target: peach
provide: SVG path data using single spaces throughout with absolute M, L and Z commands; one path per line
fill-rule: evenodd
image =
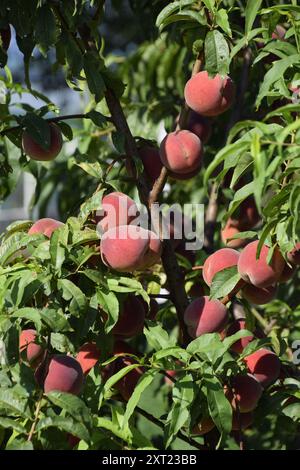
M 163 167 L 162 163 L 160 158 L 159 149 L 153 146 L 148 145 L 144 145 L 139 148 L 139 154 L 141 159 L 143 163 L 145 173 L 151 182 L 153 183 L 159 176 Z
M 299 266 L 300 264 L 300 243 L 297 243 L 293 249 L 287 254 L 288 261 L 294 265 Z
M 37 332 L 33 329 L 22 330 L 19 337 L 19 350 L 21 354 L 26 352 L 26 357 L 27 361 L 31 366 L 35 368 L 39 365 L 43 358 L 44 353 L 44 349 L 40 345 L 35 342 L 37 337 Z
M 76 357 L 76 359 L 81 366 L 84 375 L 88 375 L 92 368 L 96 365 L 99 360 L 100 356 L 100 351 L 97 347 L 95 343 L 91 342 L 87 342 L 81 346 L 78 353 Z
M 236 219 L 234 216 L 230 219 L 231 221 L 231 225 L 237 227 L 241 231 L 246 231 L 251 229 L 256 226 L 260 219 L 260 215 L 259 214 L 253 197 L 248 197 L 241 203 L 238 209 L 239 214 Z
M 138 209 L 135 202 L 129 197 L 127 195 L 120 192 L 113 192 L 103 197 L 101 206 L 102 206 L 103 215 L 96 215 L 95 219 L 96 223 L 100 225 L 101 232 L 103 233 L 109 229 L 117 226 L 124 225 L 128 225 L 137 217 L 138 213 Z
M 217 251 L 208 257 L 205 261 L 202 272 L 203 278 L 206 284 L 209 286 L 211 285 L 214 277 L 217 273 L 225 269 L 230 267 L 237 266 L 240 254 L 236 250 L 229 248 L 222 248 Z
M 209 300 L 209 296 L 203 296 L 191 302 L 184 313 L 184 321 L 187 326 L 188 332 L 193 339 L 206 333 L 221 332 L 224 328 L 228 319 L 228 312 L 225 306 L 219 300 Z
M 234 239 L 230 240 L 232 237 L 239 233 L 240 233 L 240 231 L 233 223 L 233 219 L 229 218 L 224 228 L 222 229 L 221 234 L 221 238 L 223 242 L 226 247 L 231 248 L 240 248 L 244 247 L 247 241 L 245 239 L 241 238 Z
M 238 271 L 242 279 L 251 284 L 257 287 L 262 288 L 270 286 L 278 281 L 283 270 L 285 262 L 279 250 L 276 247 L 273 253 L 272 259 L 270 264 L 267 263 L 267 257 L 269 252 L 269 248 L 267 245 L 263 245 L 258 260 L 256 256 L 259 241 L 253 241 L 246 246 L 241 253 L 238 262 Z
M 156 234 L 141 227 L 130 225 L 125 225 L 110 229 L 104 233 L 100 244 L 100 248 L 102 260 L 105 265 L 120 272 L 132 272 L 136 270 L 143 270 L 158 262 L 160 258 L 162 246 L 160 240 Z
M 286 30 L 282 25 L 278 24 L 275 28 L 274 32 L 272 34 L 272 39 L 279 40 L 284 40 L 286 32 Z
M 120 311 L 119 318 L 112 330 L 112 333 L 117 336 L 125 338 L 135 336 L 142 333 L 144 325 L 145 317 L 146 312 L 143 304 L 140 299 L 136 296 L 132 295 L 128 295 L 123 304 Z
M 252 341 L 253 341 L 254 337 L 259 338 L 263 338 L 266 336 L 265 335 L 261 329 L 257 328 L 256 328 L 253 334 L 254 335 L 244 337 L 235 342 L 231 347 L 231 350 L 237 353 L 237 354 L 241 354 L 247 345 Z M 238 332 L 242 330 L 248 329 L 246 324 L 246 320 L 242 318 L 240 318 L 231 323 L 228 328 L 225 336 L 228 337 L 233 335 Z
M 253 411 L 256 407 L 258 402 L 261 397 L 263 389 L 257 379 L 252 375 L 248 374 L 246 375 L 238 375 L 233 378 L 231 384 L 231 389 L 225 387 L 225 393 L 228 399 L 231 403 L 234 410 L 236 409 L 236 401 L 239 408 L 240 413 L 247 413 Z
M 29 230 L 28 233 L 29 235 L 36 234 L 42 234 L 50 238 L 53 232 L 58 228 L 64 225 L 63 223 L 54 219 L 50 218 L 42 218 L 35 222 Z
M 236 411 L 233 411 L 232 422 L 232 431 L 238 431 L 239 429 L 243 430 L 249 427 L 253 422 L 253 413 L 251 412 L 238 414 Z
M 194 434 L 201 436 L 211 431 L 215 426 L 215 425 L 213 421 L 210 416 L 209 416 L 202 418 L 198 424 L 193 427 L 192 432 Z
M 194 133 L 185 130 L 168 133 L 161 143 L 160 148 L 160 157 L 163 164 L 167 169 L 176 174 L 184 175 L 189 174 L 200 167 L 202 160 L 202 142 Z
M 138 381 L 144 372 L 144 371 L 141 367 L 137 367 L 129 372 L 121 379 L 115 384 L 115 387 L 118 391 L 125 401 L 128 401 L 132 394 L 136 386 Z M 129 356 L 124 355 L 116 359 L 113 363 L 109 364 L 109 370 L 106 371 L 105 379 L 106 379 L 115 374 L 123 368 L 132 364 L 136 364 L 136 359 Z M 114 355 L 125 353 L 133 354 L 137 355 L 135 351 L 128 344 L 123 341 L 116 341 L 113 350 Z
M 277 355 L 273 352 L 265 348 L 262 348 L 247 356 L 246 356 L 244 360 L 250 373 L 259 381 L 263 388 L 266 388 L 273 383 L 278 379 L 280 373 L 281 365 L 280 361 Z
M 82 388 L 84 380 L 84 375 L 81 366 L 77 360 L 70 356 L 59 354 L 53 355 L 49 363 L 47 374 L 44 381 L 44 392 L 48 393 L 52 391 L 59 391 L 78 395 Z
M 192 110 L 190 110 L 187 120 L 186 124 L 184 127 L 184 129 L 188 130 L 194 134 L 198 136 L 203 143 L 207 143 L 210 137 L 212 132 L 212 128 L 211 123 L 207 118 L 197 113 Z
M 296 266 L 289 266 L 286 262 L 283 270 L 278 281 L 280 283 L 284 283 L 290 280 L 294 275 L 296 271 Z
M 4 51 L 7 51 L 9 47 L 11 39 L 11 30 L 9 25 L 6 27 L 1 29 L 0 32 L 0 48 L 1 46 Z
M 26 155 L 28 155 L 31 159 L 39 161 L 49 161 L 55 159 L 60 152 L 63 144 L 62 134 L 58 126 L 53 123 L 49 123 L 50 131 L 50 145 L 48 149 L 45 149 L 32 138 L 28 133 L 29 132 L 24 131 L 22 137 L 22 143 L 23 149 Z
M 186 84 L 184 94 L 187 105 L 194 111 L 205 116 L 216 116 L 226 111 L 231 105 L 234 99 L 235 91 L 235 87 L 233 81 L 226 75 L 223 79 L 219 73 L 213 77 L 210 77 L 206 71 L 201 71 L 193 76 Z
M 277 287 L 276 285 L 272 285 L 264 288 L 259 288 L 253 285 L 249 284 L 247 284 L 242 290 L 243 297 L 251 303 L 258 305 L 262 305 L 266 304 L 270 302 L 276 297 L 277 291 Z

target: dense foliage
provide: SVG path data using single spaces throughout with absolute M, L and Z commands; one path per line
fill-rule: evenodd
M 44 218 L 55 193 L 60 220 L 65 223 L 49 234 L 30 231 L 33 221 L 15 221 L 0 237 L 0 446 L 4 449 L 184 449 L 209 448 L 286 449 L 299 447 L 300 393 L 299 365 L 300 315 L 299 269 L 286 283 L 280 283 L 274 300 L 259 306 L 235 287 L 243 276 L 235 264 L 221 268 L 208 287 L 199 268 L 210 255 L 226 245 L 226 227 L 233 228 L 231 246 L 242 247 L 246 242 L 259 240 L 256 256 L 268 245 L 267 263 L 278 254 L 284 258 L 286 269 L 293 269 L 290 252 L 300 240 L 300 8 L 296 0 L 275 2 L 264 0 L 149 0 L 0 0 L 0 201 L 4 201 L 12 194 L 23 172 L 32 173 L 37 183 L 31 206 Z M 184 89 L 195 64 L 210 75 L 229 75 L 236 85 L 236 102 L 223 114 L 210 118 L 212 135 L 204 146 L 202 169 L 195 176 L 184 181 L 171 177 L 156 195 L 160 202 L 204 204 L 206 209 L 205 247 L 195 253 L 175 250 L 171 242 L 164 243 L 162 261 L 131 273 L 110 269 L 101 261 L 95 215 L 104 195 L 119 190 L 138 201 L 145 202 L 145 188 L 151 189 L 137 150 L 144 138 L 153 145 L 174 129 L 180 112 L 184 118 Z M 244 430 L 242 402 L 230 401 L 235 378 L 246 373 L 246 356 L 268 347 L 281 359 L 281 369 L 270 386 L 265 386 L 254 412 L 251 426 Z M 204 294 L 227 305 L 230 326 L 241 311 L 245 321 L 244 329 L 220 334 L 216 330 L 188 336 L 182 317 L 188 303 Z M 85 344 L 93 344 L 92 365 L 86 371 L 81 394 L 47 388 L 45 379 L 59 354 L 76 356 Z M 69 87 L 80 95 L 81 108 L 75 116 L 64 116 L 42 91 L 31 86 L 31 69 L 38 64 L 56 77 L 60 87 Z M 147 313 L 142 329 L 127 337 L 120 326 L 116 340 L 116 326 L 129 298 L 137 295 Z M 51 151 L 51 122 L 55 122 L 65 139 L 60 155 L 49 162 L 27 157 L 24 132 L 45 152 Z M 10 30 L 24 58 L 24 71 L 17 81 L 8 67 Z M 29 347 L 19 349 L 20 333 L 30 328 L 40 361 L 36 362 L 29 357 Z M 236 224 L 245 216 L 249 199 L 258 214 L 254 224 Z M 241 350 L 232 347 L 259 329 L 265 331 Z M 203 435 L 194 427 L 206 421 L 211 429 Z M 28 94 L 37 99 L 37 107 L 27 104 L 23 97 Z M 136 306 L 129 306 L 129 323 L 138 315 Z M 151 315 L 155 298 L 160 300 L 158 313 Z M 118 346 L 120 338 L 127 343 Z

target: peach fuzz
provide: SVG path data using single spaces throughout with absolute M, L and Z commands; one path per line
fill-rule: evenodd
M 235 91 L 235 86 L 232 80 L 226 75 L 223 79 L 219 73 L 213 77 L 210 77 L 206 71 L 201 71 L 194 75 L 186 84 L 184 94 L 187 105 L 194 111 L 205 116 L 216 116 L 226 111 L 231 105 L 234 99 Z
M 229 248 L 222 248 L 217 251 L 208 257 L 205 261 L 203 267 L 202 273 L 205 283 L 209 286 L 211 285 L 214 277 L 217 273 L 225 269 L 230 267 L 237 266 L 238 261 L 240 256 L 239 252 L 233 249 Z
M 52 356 L 49 363 L 47 374 L 44 381 L 43 387 L 46 394 L 52 391 L 57 391 L 69 393 L 77 395 L 81 392 L 84 380 L 84 374 L 81 366 L 77 360 L 70 356 L 57 354 Z
M 122 225 L 128 225 L 136 218 L 138 213 L 138 209 L 135 202 L 131 198 L 125 194 L 120 192 L 112 192 L 112 193 L 105 195 L 102 200 L 101 206 L 103 215 L 96 215 L 95 219 L 97 224 L 99 224 L 102 234 L 106 231 L 111 228 Z
M 29 235 L 38 234 L 42 234 L 50 238 L 53 232 L 58 228 L 63 226 L 64 224 L 61 222 L 51 218 L 42 218 L 35 222 L 29 230 L 28 233 Z
M 187 326 L 188 332 L 193 339 L 206 333 L 221 332 L 224 328 L 228 319 L 228 312 L 225 306 L 219 300 L 209 300 L 209 296 L 203 296 L 191 302 L 184 313 L 184 321 Z
M 280 373 L 281 365 L 280 361 L 277 355 L 273 352 L 267 349 L 263 348 L 256 351 L 248 356 L 246 356 L 244 360 L 246 364 L 248 369 L 260 383 L 262 387 L 266 388 L 273 383 L 278 379 Z
M 22 139 L 22 146 L 25 154 L 29 156 L 31 159 L 41 161 L 49 161 L 55 159 L 60 152 L 62 147 L 63 143 L 62 135 L 59 127 L 53 123 L 49 123 L 50 131 L 50 147 L 47 149 L 45 149 L 38 144 L 26 131 L 23 132 Z
M 246 284 L 244 288 L 243 286 L 242 293 L 243 297 L 251 303 L 258 305 L 263 305 L 268 303 L 275 299 L 277 292 L 277 287 L 276 285 L 272 285 L 264 288 L 259 288 L 255 286 L 250 284 Z
M 105 265 L 120 272 L 132 272 L 136 270 L 142 270 L 147 268 L 159 261 L 161 253 L 162 246 L 160 241 L 156 234 L 141 227 L 130 225 L 128 226 L 121 226 L 110 229 L 104 233 L 100 244 L 100 248 L 102 260 Z
M 186 130 L 180 130 L 167 134 L 161 143 L 160 148 L 160 157 L 164 166 L 173 173 L 181 175 L 189 174 L 200 167 L 202 160 L 202 144 L 200 139 L 194 134 Z
M 77 352 L 76 360 L 78 361 L 81 366 L 84 375 L 88 375 L 92 368 L 96 365 L 99 360 L 100 356 L 100 351 L 97 347 L 95 343 L 91 342 L 87 342 L 81 346 L 78 353 Z
M 248 244 L 241 253 L 238 263 L 238 271 L 242 279 L 255 286 L 261 288 L 268 287 L 277 282 L 284 268 L 285 262 L 279 250 L 275 248 L 270 265 L 267 262 L 267 257 L 270 249 L 267 245 L 263 245 L 258 260 L 256 255 L 259 241 L 255 241 Z
M 241 413 L 247 413 L 252 411 L 255 409 L 262 394 L 263 390 L 260 384 L 257 380 L 253 375 L 248 374 L 246 375 L 238 375 L 233 378 L 231 382 L 231 389 L 225 386 L 225 393 L 228 399 L 231 403 L 234 410 L 237 408 L 236 403 L 237 401 L 238 408 Z
M 26 353 L 25 357 L 26 357 L 28 363 L 33 367 L 37 367 L 42 360 L 44 352 L 44 348 L 35 342 L 37 337 L 37 332 L 33 329 L 22 330 L 19 337 L 19 350 L 21 354 Z
M 143 330 L 146 312 L 143 304 L 139 298 L 133 295 L 128 295 L 123 304 L 120 311 L 118 320 L 112 330 L 112 332 L 115 336 L 127 338 L 141 334 Z

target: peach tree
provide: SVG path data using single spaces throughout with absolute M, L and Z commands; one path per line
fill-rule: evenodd
M 154 0 L 2 0 L 0 7 L 0 201 L 13 196 L 17 184 L 26 172 L 37 181 L 30 208 L 33 220 L 14 221 L 0 235 L 0 449 L 111 449 L 299 449 L 300 389 L 300 294 L 299 285 L 300 245 L 300 116 L 300 8 L 294 0 L 273 3 L 266 0 Z M 140 203 L 151 218 L 156 204 L 190 204 L 189 219 L 194 221 L 203 204 L 205 213 L 203 243 L 199 249 L 189 250 L 184 235 L 177 236 L 176 222 L 168 219 L 169 237 L 162 232 L 162 221 L 142 228 L 136 221 Z M 70 91 L 78 108 L 75 114 L 65 114 L 43 83 L 49 75 L 62 92 Z M 15 74 L 9 67 L 17 47 L 25 62 Z M 47 217 L 54 200 L 59 220 Z M 126 213 L 119 210 L 122 202 L 131 210 Z M 111 225 L 111 211 L 116 217 Z

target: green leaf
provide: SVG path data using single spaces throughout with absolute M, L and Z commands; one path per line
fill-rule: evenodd
M 247 3 L 245 11 L 245 32 L 247 36 L 250 31 L 251 31 L 253 25 L 259 9 L 261 5 L 262 1 L 263 0 L 247 0 Z
M 106 87 L 101 72 L 101 61 L 100 57 L 98 57 L 92 52 L 87 52 L 84 57 L 84 63 L 83 65 L 87 81 L 88 86 L 91 93 L 95 95 L 96 102 L 99 102 L 103 98 Z
M 24 397 L 20 396 L 17 390 L 11 388 L 9 389 L 4 388 L 0 388 L 0 406 L 6 408 L 9 412 L 15 414 L 13 415 L 21 416 L 25 418 L 30 418 L 31 416 L 29 408 L 27 399 L 24 399 Z
M 227 435 L 231 431 L 232 425 L 232 408 L 230 403 L 227 399 L 224 394 L 223 386 L 216 377 L 205 378 L 204 381 L 207 391 L 207 400 L 208 404 L 209 412 L 221 435 Z
M 240 275 L 237 272 L 237 266 L 233 266 L 222 270 L 216 273 L 216 274 L 213 278 L 212 283 L 210 289 L 210 298 L 215 299 L 222 298 L 228 295 L 236 286 L 240 279 Z
M 35 324 L 35 327 L 38 333 L 41 329 L 41 316 L 39 311 L 40 310 L 29 307 L 26 307 L 19 309 L 12 314 L 11 317 L 22 318 L 26 319 Z
M 1 417 L 0 415 L 0 427 L 7 429 L 12 429 L 18 433 L 19 434 L 26 434 L 27 432 L 25 428 L 18 422 L 17 421 L 10 418 Z
M 29 440 L 21 439 L 18 438 L 13 440 L 6 446 L 6 450 L 12 450 L 23 451 L 34 450 L 32 442 L 28 441 Z
M 86 297 L 79 287 L 78 287 L 71 281 L 67 279 L 58 279 L 58 290 L 62 290 L 62 294 L 63 298 L 67 301 L 71 300 L 70 305 L 70 312 L 77 316 L 81 313 L 85 311 L 87 306 L 87 301 Z
M 39 44 L 47 51 L 51 45 L 55 44 L 57 35 L 56 32 L 56 24 L 55 17 L 49 5 L 45 5 L 40 8 L 38 8 L 37 12 L 35 28 L 35 34 L 36 42 Z
M 88 426 L 92 425 L 91 424 L 91 416 L 90 411 L 83 401 L 78 397 L 68 393 L 60 392 L 56 391 L 52 391 L 48 393 L 47 392 L 46 396 L 54 405 L 60 408 L 65 411 L 77 421 L 81 422 Z
M 101 287 L 96 289 L 97 300 L 100 306 L 108 315 L 105 325 L 105 332 L 108 333 L 112 330 L 113 327 L 116 323 L 118 319 L 119 313 L 119 304 L 118 299 L 115 294 L 105 287 Z
M 90 433 L 88 428 L 82 423 L 76 421 L 70 417 L 56 416 L 48 416 L 40 419 L 36 427 L 36 433 L 41 431 L 52 427 L 57 428 L 81 439 L 89 443 L 90 437 Z
M 128 402 L 126 407 L 126 411 L 124 417 L 123 427 L 126 427 L 128 423 L 130 418 L 139 402 L 141 396 L 145 389 L 151 384 L 158 372 L 157 370 L 149 370 L 142 375 L 137 384 Z
M 227 43 L 222 33 L 217 30 L 213 30 L 208 32 L 205 39 L 205 67 L 210 76 L 219 73 L 223 76 L 229 72 L 229 48 Z
M 72 329 L 66 317 L 63 313 L 61 309 L 47 308 L 43 308 L 45 309 L 42 309 L 40 314 L 42 319 L 44 323 L 50 327 L 52 331 L 57 332 L 63 332 L 72 331 Z
M 194 3 L 194 0 L 177 0 L 168 5 L 161 11 L 157 17 L 156 22 L 156 26 L 157 28 L 161 28 L 164 24 L 164 23 L 169 16 L 176 11 L 180 11 L 182 7 L 190 5 Z
M 44 149 L 49 150 L 51 143 L 51 136 L 49 123 L 45 120 L 37 115 L 33 113 L 29 113 L 22 119 L 22 123 L 26 131 L 34 141 Z
M 78 163 L 76 162 L 75 164 L 88 174 L 93 177 L 98 179 L 102 179 L 103 175 L 103 172 L 101 166 L 99 162 L 92 163 L 84 162 Z
M 90 118 L 95 125 L 101 128 L 107 127 L 106 126 L 108 122 L 107 119 L 108 118 L 99 112 L 94 110 L 92 110 L 86 114 L 86 117 Z
M 166 447 L 168 447 L 174 439 L 178 433 L 186 423 L 190 417 L 190 409 L 194 396 L 193 376 L 190 374 L 186 374 L 185 376 L 177 380 L 173 387 L 172 391 L 173 405 L 168 415 L 165 430 L 166 443 Z
M 166 330 L 163 329 L 161 325 L 148 321 L 147 324 L 147 328 L 144 328 L 144 333 L 148 342 L 149 346 L 153 348 L 157 351 L 167 348 L 176 346 L 176 339 L 169 336 Z
M 229 37 L 232 37 L 232 34 L 228 17 L 227 11 L 225 9 L 221 9 L 216 12 L 216 21 L 217 23 Z

